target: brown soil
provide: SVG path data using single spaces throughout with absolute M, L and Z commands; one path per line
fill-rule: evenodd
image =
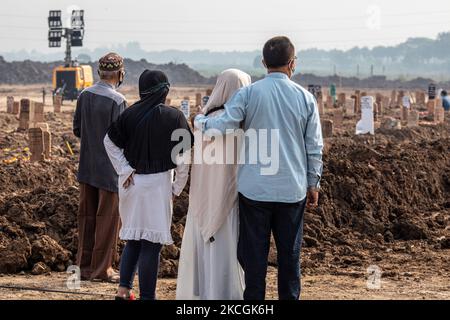
M 376 136 L 353 136 L 354 119 L 346 119 L 343 130 L 338 131 L 337 136 L 326 141 L 320 208 L 306 213 L 302 273 L 311 279 L 320 276 L 340 276 L 363 281 L 368 265 L 377 265 L 383 270 L 383 277 L 394 283 L 414 279 L 426 285 L 431 276 L 442 279 L 444 286 L 436 289 L 449 299 L 450 254 L 449 202 L 450 186 L 450 144 L 449 123 L 438 126 L 423 123 L 420 127 L 389 131 L 378 129 Z M 77 244 L 76 219 L 79 197 L 76 173 L 79 144 L 71 133 L 71 112 L 56 115 L 49 112 L 46 117 L 53 135 L 53 160 L 40 163 L 31 163 L 26 160 L 27 134 L 15 131 L 19 121 L 13 116 L 0 112 L 0 182 L 2 186 L 0 193 L 0 274 L 12 274 L 22 272 L 47 273 L 51 271 L 63 271 L 73 262 Z M 173 232 L 175 244 L 163 248 L 160 277 L 176 278 L 180 247 L 188 204 L 188 187 L 175 202 Z M 172 298 L 174 282 L 161 282 L 171 288 L 163 297 Z M 270 256 L 270 265 L 276 267 L 276 252 L 273 247 Z M 66 145 L 67 140 L 76 154 L 71 156 Z M 12 158 L 18 158 L 15 162 L 7 163 Z M 272 289 L 268 295 L 276 297 Z

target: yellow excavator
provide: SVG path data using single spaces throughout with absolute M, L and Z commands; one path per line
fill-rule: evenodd
M 48 18 L 49 30 L 48 39 L 50 48 L 57 48 L 61 47 L 62 38 L 66 38 L 65 64 L 61 66 L 56 67 L 53 71 L 52 81 L 53 85 L 53 94 L 62 96 L 64 100 L 73 100 L 77 99 L 82 90 L 92 85 L 94 81 L 92 67 L 89 65 L 80 65 L 76 60 L 72 60 L 71 55 L 71 47 L 80 47 L 83 45 L 84 31 L 84 10 L 73 10 L 71 18 L 71 28 L 62 28 L 61 10 L 51 10 Z

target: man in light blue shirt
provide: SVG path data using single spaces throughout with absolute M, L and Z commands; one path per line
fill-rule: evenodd
M 230 101 L 225 104 L 225 112 L 222 116 L 211 118 L 200 115 L 195 118 L 195 125 L 207 133 L 213 129 L 222 134 L 230 133 L 230 129 L 243 128 L 247 137 L 244 141 L 244 153 L 241 158 L 246 162 L 240 164 L 238 176 L 239 205 L 240 213 L 240 232 L 238 250 L 238 258 L 245 272 L 246 288 L 243 299 L 254 300 L 261 300 L 265 298 L 265 279 L 267 271 L 267 260 L 270 244 L 270 235 L 272 230 L 276 242 L 278 254 L 278 290 L 280 299 L 298 299 L 300 294 L 300 256 L 303 228 L 303 218 L 305 206 L 314 207 L 318 206 L 318 194 L 320 179 L 322 172 L 322 156 L 323 142 L 319 115 L 316 101 L 313 95 L 299 85 L 290 80 L 296 65 L 295 48 L 287 37 L 276 37 L 266 43 L 263 50 L 264 62 L 269 74 L 263 79 L 238 91 Z M 257 149 L 250 143 L 246 143 L 252 136 L 257 142 Z

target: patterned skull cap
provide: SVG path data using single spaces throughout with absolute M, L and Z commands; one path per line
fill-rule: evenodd
M 100 58 L 99 63 L 99 70 L 104 71 L 117 71 L 121 70 L 124 66 L 124 62 L 123 58 L 119 55 L 111 52 Z

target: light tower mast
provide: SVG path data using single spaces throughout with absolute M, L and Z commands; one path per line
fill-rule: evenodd
M 48 38 L 49 42 L 49 47 L 52 48 L 61 47 L 62 38 L 66 38 L 65 65 L 67 67 L 73 66 L 74 64 L 71 57 L 71 47 L 79 47 L 83 46 L 84 32 L 84 10 L 73 10 L 71 17 L 71 26 L 64 29 L 62 25 L 61 14 L 61 10 L 53 10 L 49 12 L 48 22 L 49 28 Z

